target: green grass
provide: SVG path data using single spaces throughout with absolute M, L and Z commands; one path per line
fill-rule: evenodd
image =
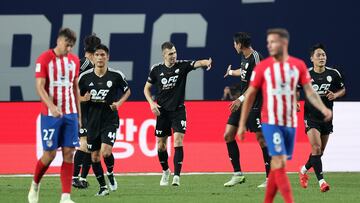
M 216 174 L 212 175 L 183 175 L 181 178 L 181 187 L 159 187 L 160 176 L 117 176 L 117 182 L 120 184 L 118 190 L 105 197 L 95 197 L 94 194 L 98 191 L 98 186 L 94 176 L 89 176 L 90 187 L 86 190 L 73 189 L 72 194 L 72 199 L 78 203 L 94 203 L 103 202 L 107 203 L 132 202 L 161 203 L 182 202 L 180 203 L 201 202 L 208 203 L 212 202 L 231 203 L 229 202 L 245 203 L 262 202 L 265 190 L 256 188 L 256 186 L 264 181 L 264 175 L 260 174 L 248 174 L 246 183 L 230 188 L 223 187 L 223 183 L 227 181 L 231 175 L 223 175 Z M 307 189 L 303 189 L 299 186 L 297 174 L 289 174 L 295 200 L 298 203 L 302 202 L 306 203 L 317 202 L 335 203 L 342 202 L 360 202 L 360 173 L 326 173 L 326 179 L 331 187 L 330 191 L 326 193 L 321 193 L 314 174 L 310 174 L 311 178 Z M 0 177 L 0 203 L 16 203 L 27 202 L 27 194 L 31 179 L 30 177 Z M 48 177 L 43 177 L 40 193 L 40 203 L 48 203 L 59 202 L 61 189 L 59 177 Z M 275 202 L 283 202 L 279 193 Z

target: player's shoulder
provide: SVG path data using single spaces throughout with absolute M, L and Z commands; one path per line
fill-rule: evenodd
M 164 62 L 158 62 L 160 63 L 153 64 L 150 69 L 150 71 L 155 71 L 161 67 L 164 66 Z
M 67 56 L 69 59 L 77 60 L 80 61 L 79 57 L 75 54 L 73 53 L 68 53 Z
M 262 59 L 263 61 L 263 57 L 258 51 L 254 50 L 251 55 L 252 60 L 256 63 L 254 64 L 259 64 Z
M 339 70 L 335 69 L 337 68 L 325 67 L 325 70 L 329 72 L 330 73 L 338 75 L 341 77 L 341 72 L 340 74 Z
M 49 49 L 43 52 L 39 55 L 37 60 L 42 62 L 45 63 L 51 61 L 55 56 L 56 58 L 55 54 L 52 49 Z
M 80 72 L 83 72 L 92 68 L 93 68 L 93 64 L 92 63 L 88 58 L 84 57 L 82 59 L 81 57 L 80 64 Z
M 289 56 L 289 57 L 288 61 L 294 64 L 300 64 L 304 65 L 306 63 L 301 59 L 293 56 Z
M 91 68 L 91 69 L 86 70 L 81 73 L 80 73 L 79 77 L 78 81 L 79 79 L 79 81 L 87 78 L 90 77 L 91 73 L 93 73 L 94 69 L 95 68 Z
M 109 73 L 110 73 L 116 77 L 120 77 L 119 76 L 123 79 L 125 79 L 126 78 L 124 73 L 122 71 L 112 68 L 109 67 L 108 69 Z
M 259 67 L 263 67 L 270 66 L 272 65 L 274 61 L 272 57 L 268 57 L 260 61 L 257 65 Z

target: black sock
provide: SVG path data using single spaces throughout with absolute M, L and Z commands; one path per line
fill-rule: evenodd
M 104 157 L 104 161 L 106 165 L 108 173 L 112 173 L 113 172 L 114 164 L 114 157 L 112 153 L 109 157 Z
M 311 163 L 314 169 L 317 179 L 319 180 L 323 179 L 322 163 L 321 159 L 321 155 L 312 155 L 311 159 Z
M 232 164 L 235 173 L 236 172 L 241 172 L 240 160 L 240 154 L 238 146 L 236 140 L 226 143 L 227 145 L 228 154 Z
M 87 179 L 86 178 L 89 172 L 91 165 L 91 153 L 87 153 L 84 155 L 82 169 L 81 174 L 81 178 Z
M 270 167 L 271 157 L 269 156 L 268 149 L 267 147 L 260 148 L 262 149 L 263 158 L 266 172 L 266 177 L 268 177 L 270 171 Z
M 93 162 L 92 165 L 93 170 L 97 180 L 100 186 L 101 187 L 106 186 L 105 180 L 102 167 L 101 164 L 101 162 Z
M 164 151 L 158 151 L 158 157 L 163 170 L 165 171 L 169 168 L 168 163 L 168 154 L 166 150 Z
M 312 166 L 311 159 L 312 155 L 313 154 L 310 154 L 308 159 L 305 165 L 305 167 L 308 171 Z
M 78 175 L 79 175 L 82 164 L 82 162 L 83 158 L 86 153 L 80 150 L 76 150 L 74 158 L 74 164 L 73 177 L 78 177 Z
M 173 159 L 174 163 L 174 175 L 176 175 L 180 176 L 181 169 L 182 167 L 184 154 L 183 151 L 183 146 L 179 146 L 181 147 L 175 147 L 174 160 Z

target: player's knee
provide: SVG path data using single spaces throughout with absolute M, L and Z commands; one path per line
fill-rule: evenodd
M 112 153 L 111 151 L 106 150 L 102 152 L 102 156 L 105 158 L 110 157 Z
M 157 142 L 157 147 L 158 151 L 166 151 L 166 141 L 165 141 L 161 139 L 160 138 Z
M 231 142 L 235 140 L 235 136 L 231 133 L 229 132 L 225 132 L 224 135 L 224 139 L 226 143 L 227 143 Z
M 322 150 L 321 145 L 317 144 L 313 144 L 312 147 L 312 154 L 316 155 L 320 155 L 322 152 Z
M 91 156 L 92 162 L 95 163 L 102 161 L 101 160 L 100 154 L 96 153 L 95 155 L 94 152 Z
M 174 147 L 176 147 L 183 146 L 183 140 L 182 139 L 178 139 L 174 141 Z

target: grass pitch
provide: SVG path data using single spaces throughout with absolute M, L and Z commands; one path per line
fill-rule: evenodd
M 171 186 L 163 187 L 159 186 L 160 175 L 147 175 L 125 176 L 117 175 L 116 178 L 120 188 L 115 192 L 111 192 L 109 196 L 103 197 L 96 197 L 94 196 L 98 189 L 98 185 L 94 176 L 90 176 L 88 179 L 90 186 L 87 190 L 73 188 L 72 193 L 72 199 L 77 203 L 115 203 L 123 202 L 170 203 L 174 202 L 189 203 L 193 202 L 200 203 L 202 202 L 207 203 L 217 202 L 224 203 L 239 202 L 244 203 L 263 202 L 265 189 L 260 189 L 256 186 L 264 181 L 264 174 L 246 174 L 246 183 L 229 188 L 223 186 L 224 182 L 228 181 L 232 174 L 209 174 L 204 175 L 183 175 L 181 178 L 181 187 L 175 187 Z M 306 190 L 300 187 L 297 174 L 288 174 L 292 185 L 295 201 L 299 203 L 320 202 L 332 203 L 347 202 L 360 202 L 360 173 L 325 173 L 326 179 L 330 185 L 330 191 L 325 193 L 321 193 L 314 174 L 310 172 L 310 179 L 309 186 Z M 0 179 L 0 203 L 14 203 L 27 202 L 27 195 L 32 177 L 10 177 L 2 176 Z M 40 203 L 57 203 L 60 199 L 61 186 L 59 177 L 45 176 L 42 181 L 40 192 Z M 283 202 L 279 192 L 275 202 Z

